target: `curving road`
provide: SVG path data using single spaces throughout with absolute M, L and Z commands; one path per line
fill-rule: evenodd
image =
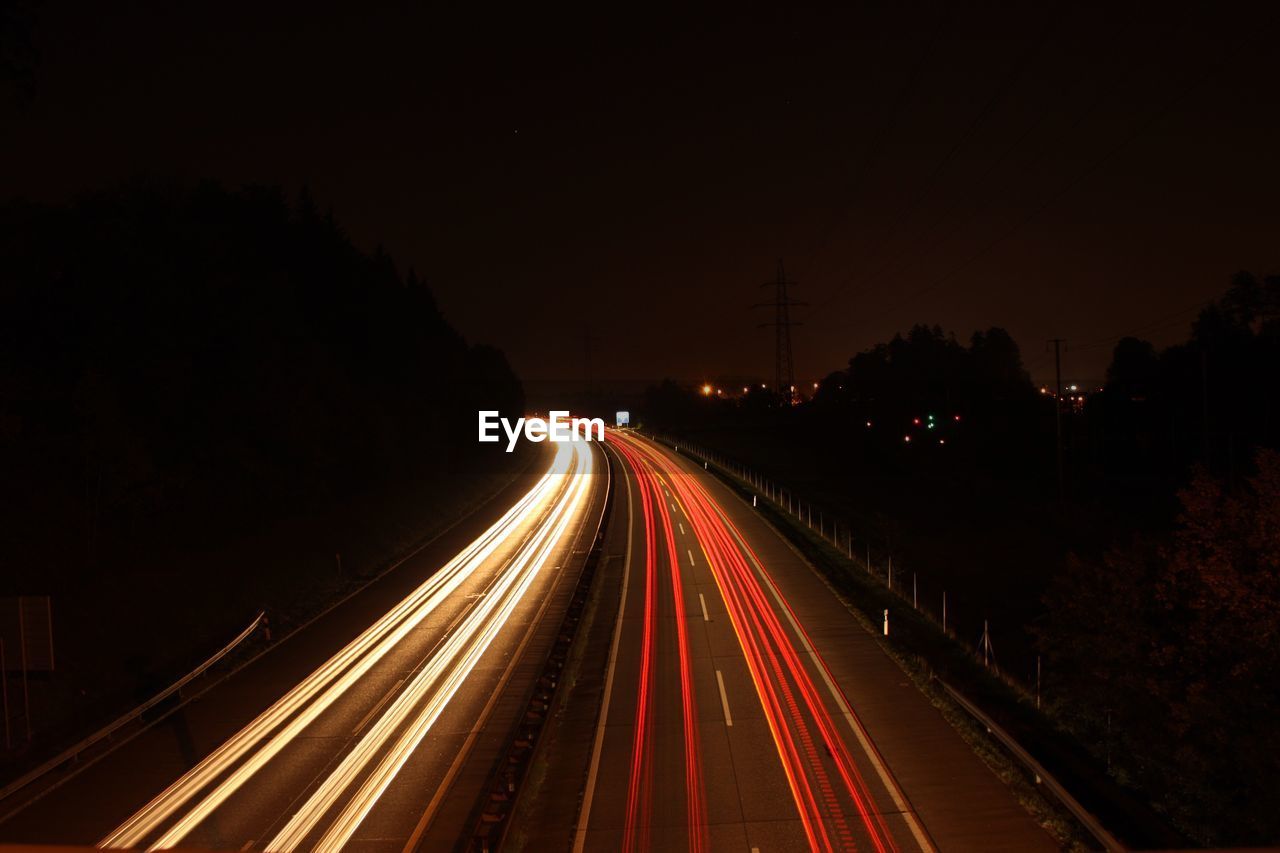
M 546 646 L 539 634 L 554 630 L 599 519 L 608 480 L 597 448 L 580 443 L 557 445 L 545 473 L 481 517 L 486 525 L 467 543 L 448 536 L 383 581 L 326 615 L 164 722 L 159 723 L 0 825 L 0 841 L 88 844 L 109 848 L 267 849 L 272 850 L 402 849 L 415 846 L 428 828 L 461 837 L 500 743 L 509 736 L 519 702 L 501 702 L 503 695 L 528 692 L 522 660 Z M 443 548 L 463 546 L 451 558 Z
M 635 434 L 614 432 L 609 443 L 626 473 L 616 488 L 629 508 L 625 530 L 613 530 L 614 550 L 622 553 L 619 609 L 600 694 L 602 711 L 589 742 L 562 730 L 548 756 L 557 774 L 576 771 L 561 755 L 580 754 L 586 781 L 574 827 L 523 824 L 512 829 L 512 838 L 529 849 L 572 845 L 573 850 L 981 850 L 1052 851 L 1056 846 L 890 659 L 796 552 L 744 502 L 691 461 Z M 555 795 L 544 790 L 532 796 L 556 814 Z
M 740 851 L 833 850 L 1048 851 L 1056 846 L 807 564 L 749 505 L 690 459 L 632 433 L 610 431 L 607 453 L 588 443 L 557 445 L 549 470 L 501 496 L 475 518 L 169 717 L 160 721 L 0 825 L 0 840 L 142 848 L 381 850 L 447 849 L 466 842 L 492 769 L 508 742 L 601 518 L 608 487 L 615 505 L 589 616 L 575 648 L 582 668 L 566 672 L 564 688 L 506 838 L 510 849 Z

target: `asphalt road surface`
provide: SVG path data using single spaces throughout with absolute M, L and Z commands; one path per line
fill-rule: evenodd
M 519 680 L 538 668 L 521 664 L 547 646 L 540 634 L 555 630 L 604 506 L 607 478 L 600 450 L 591 443 L 558 444 L 545 466 L 390 573 L 203 695 L 74 776 L 0 825 L 0 842 L 29 842 L 147 848 L 401 850 L 423 844 L 427 834 L 462 837 L 500 745 L 509 738 L 522 703 L 503 696 L 528 692 Z
M 600 695 L 602 714 L 593 731 L 560 732 L 557 749 L 582 756 L 586 778 L 575 823 L 561 839 L 559 827 L 515 826 L 511 833 L 525 847 L 612 851 L 617 849 L 783 851 L 809 849 L 1031 851 L 1058 848 L 806 563 L 754 510 L 691 460 L 631 433 L 611 433 L 611 446 L 626 475 L 616 477 L 617 503 L 628 510 L 625 530 L 614 529 L 608 549 L 624 553 L 610 564 L 622 573 L 620 609 Z

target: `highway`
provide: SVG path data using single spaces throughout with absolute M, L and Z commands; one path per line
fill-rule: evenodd
M 0 842 L 41 842 L 146 849 L 178 847 L 275 850 L 412 849 L 429 833 L 463 836 L 500 743 L 511 735 L 519 703 L 499 701 L 505 692 L 524 694 L 522 657 L 542 647 L 537 635 L 558 628 L 560 611 L 600 520 L 608 476 L 599 449 L 586 442 L 556 445 L 535 481 L 507 491 L 472 522 L 423 551 L 389 577 L 317 620 L 166 721 L 147 730 L 0 825 Z
M 574 827 L 524 820 L 511 833 L 527 849 L 746 851 L 820 850 L 1054 850 L 1058 846 L 1032 819 L 799 555 L 745 503 L 689 459 L 632 433 L 611 431 L 609 445 L 625 474 L 616 479 L 616 500 L 627 509 L 625 530 L 613 529 L 610 550 L 621 552 L 618 608 L 593 730 L 558 732 L 548 774 L 582 772 L 585 780 Z M 556 815 L 555 792 L 540 791 L 535 811 Z M 579 768 L 556 754 L 581 756 Z
M 611 488 L 615 506 L 594 605 L 598 615 L 577 642 L 579 654 L 600 664 L 567 677 L 557 701 L 571 709 L 571 724 L 549 726 L 533 778 L 507 836 L 511 849 L 746 851 L 845 850 L 1039 851 L 1057 847 L 796 551 L 745 502 L 689 458 L 633 433 L 610 431 L 605 451 L 589 443 L 557 444 L 548 467 L 500 495 L 471 520 L 191 702 L 0 824 L 0 840 L 144 849 L 373 850 L 449 849 L 468 836 L 494 762 L 513 731 L 539 655 L 558 623 Z

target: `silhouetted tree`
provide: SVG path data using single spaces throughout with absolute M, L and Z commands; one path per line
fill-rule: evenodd
M 156 536 L 197 537 L 212 525 L 227 532 L 260 524 L 299 504 L 330 501 L 412 476 L 446 480 L 465 470 L 477 451 L 473 422 L 479 401 L 513 415 L 522 408 L 521 386 L 499 351 L 469 346 L 442 316 L 428 287 L 413 274 L 402 278 L 386 251 L 360 252 L 303 191 L 292 207 L 275 187 L 248 187 L 233 193 L 210 183 L 194 186 L 136 183 L 122 189 L 90 195 L 62 208 L 8 203 L 0 214 L 0 425 L 0 461 L 4 464 L 0 490 L 12 534 L 4 555 L 47 589 L 94 567 L 80 544 L 100 530 L 98 557 L 123 561 Z M 88 529 L 87 536 L 67 536 L 67 524 Z
M 1005 329 L 991 326 L 986 332 L 978 331 L 973 334 L 969 351 L 971 392 L 977 395 L 989 394 L 997 398 L 1010 399 L 1028 398 L 1033 392 L 1031 378 L 1023 366 L 1019 347 Z
M 1107 394 L 1091 403 L 1091 417 L 1104 422 L 1113 464 L 1131 467 L 1138 461 L 1155 470 L 1183 470 L 1190 461 L 1204 462 L 1219 470 L 1231 470 L 1256 446 L 1275 446 L 1280 435 L 1275 394 L 1270 392 L 1280 369 L 1280 321 L 1276 312 L 1280 301 L 1280 277 L 1271 276 L 1261 280 L 1245 272 L 1235 274 L 1223 297 L 1206 306 L 1193 322 L 1191 340 L 1169 347 L 1157 356 L 1149 344 L 1130 337 L 1117 343 L 1108 373 Z M 1142 397 L 1141 412 L 1125 403 Z
M 1147 396 L 1154 388 L 1158 378 L 1159 368 L 1159 361 L 1152 343 L 1132 337 L 1124 337 L 1116 345 L 1113 352 L 1112 362 L 1107 371 L 1107 389 L 1125 398 L 1141 398 Z
M 1066 717 L 1085 741 L 1111 750 L 1123 770 L 1208 843 L 1265 842 L 1280 836 L 1280 800 L 1274 782 L 1280 778 L 1280 730 L 1273 724 L 1280 709 L 1280 684 L 1272 675 L 1280 644 L 1280 452 L 1262 449 L 1255 457 L 1256 470 L 1236 489 L 1201 469 L 1178 497 L 1182 506 L 1177 529 L 1164 545 L 1144 540 L 1109 551 L 1099 564 L 1073 557 L 1048 594 L 1049 618 L 1040 635 L 1054 668 Z

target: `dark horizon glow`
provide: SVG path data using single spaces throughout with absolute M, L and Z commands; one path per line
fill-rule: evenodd
M 697 15 L 619 20 L 596 16 L 472 19 L 462 12 L 337 10 L 223 4 L 203 11 L 146 2 L 107 18 L 53 5 L 35 12 L 31 39 L 38 59 L 15 97 L 0 154 L 12 164 L 0 194 L 48 201 L 141 175 L 306 187 L 364 246 L 380 245 L 428 281 L 448 316 L 471 338 L 501 346 L 528 380 L 578 380 L 587 329 L 596 379 L 770 375 L 772 339 L 749 308 L 780 256 L 798 283 L 797 378 L 812 381 L 915 322 L 937 323 L 961 337 L 993 324 L 1009 328 L 1037 382 L 1047 378 L 1046 338 L 1068 339 L 1067 374 L 1090 384 L 1102 377 L 1113 340 L 1132 331 L 1161 345 L 1183 339 L 1196 308 L 1219 293 L 1236 270 L 1275 273 L 1280 131 L 1267 38 L 1274 21 L 1203 8 L 1118 11 L 1081 8 L 915 6 L 833 12 L 757 11 L 725 19 Z M 666 333 L 650 340 L 631 330 L 661 325 Z

